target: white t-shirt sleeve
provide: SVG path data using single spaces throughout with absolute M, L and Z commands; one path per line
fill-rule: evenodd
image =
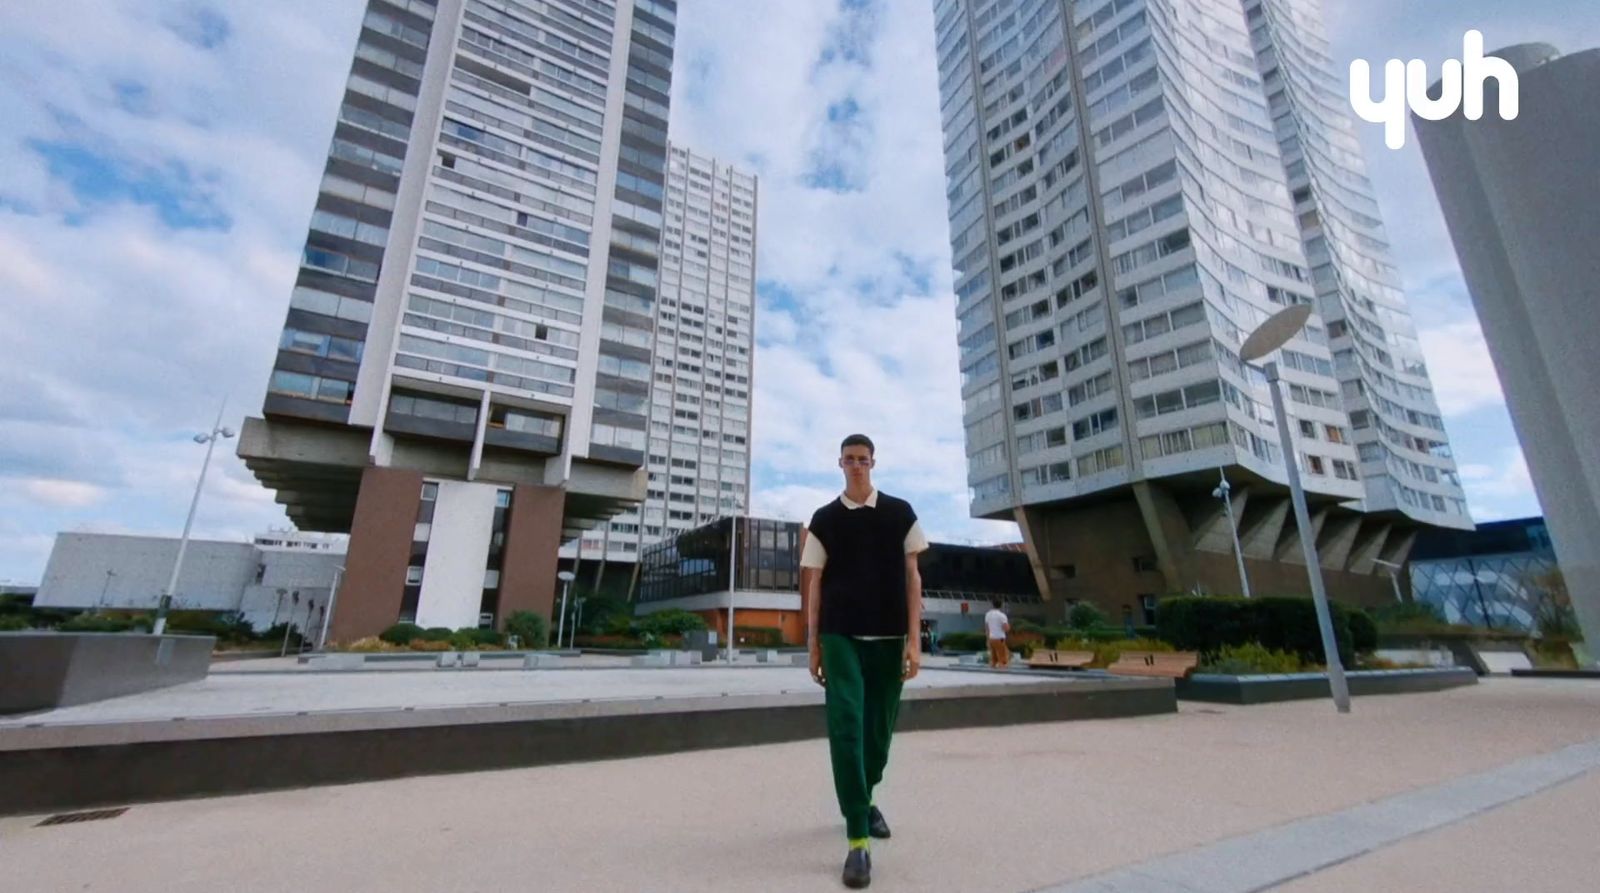
M 808 532 L 806 538 L 806 543 L 801 558 L 800 564 L 802 568 L 821 569 L 825 566 L 827 559 L 825 548 L 818 537 Z
M 920 553 L 929 549 L 929 543 L 918 521 L 914 521 L 904 540 L 904 551 L 908 554 Z
M 1005 639 L 1005 626 L 1008 622 L 1006 615 L 998 609 L 991 609 L 984 617 L 988 639 Z

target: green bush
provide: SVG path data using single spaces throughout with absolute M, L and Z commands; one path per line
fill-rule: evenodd
M 680 609 L 668 609 L 647 615 L 638 619 L 636 626 L 641 634 L 648 634 L 659 637 L 671 634 L 680 635 L 695 631 L 707 629 L 706 621 L 700 615 Z
M 1151 651 L 1170 652 L 1174 650 L 1172 645 L 1156 639 L 1144 639 L 1092 640 L 1085 638 L 1064 638 L 1055 645 L 1057 651 L 1086 651 L 1093 652 L 1095 656 L 1089 667 L 1094 668 L 1104 668 L 1115 662 L 1124 651 Z
M 1308 663 L 1323 661 L 1321 636 L 1312 599 L 1302 597 L 1268 597 L 1249 600 L 1231 597 L 1170 597 L 1160 602 L 1158 609 L 1159 637 L 1181 649 L 1216 655 L 1225 647 L 1259 644 L 1271 650 L 1288 651 Z M 1329 609 L 1341 661 L 1346 666 L 1355 666 L 1355 653 L 1350 625 L 1350 609 L 1334 602 Z M 1376 635 L 1369 638 L 1375 647 Z
M 471 627 L 465 627 L 457 630 L 449 636 L 447 640 L 451 646 L 457 650 L 466 651 L 480 650 L 486 647 L 498 647 L 501 643 L 501 635 L 498 631 Z
M 420 638 L 423 632 L 422 628 L 413 623 L 407 622 L 400 622 L 389 627 L 379 634 L 379 640 L 397 645 L 407 645 L 414 639 Z
M 1067 615 L 1067 623 L 1069 627 L 1078 630 L 1091 629 L 1103 627 L 1107 624 L 1106 615 L 1097 607 L 1093 603 L 1081 602 L 1071 607 Z
M 234 611 L 215 611 L 182 610 L 169 612 L 167 620 L 167 631 L 215 636 L 221 642 L 243 643 L 253 641 L 255 637 L 254 630 L 241 613 Z
M 520 647 L 528 649 L 541 649 L 547 647 L 549 634 L 549 624 L 547 619 L 538 613 L 527 611 L 518 611 L 511 614 L 504 622 L 504 633 L 518 637 Z
M 1289 673 L 1299 672 L 1308 668 L 1297 654 L 1268 648 L 1257 643 L 1245 644 L 1223 646 L 1215 655 L 1204 661 L 1199 669 L 1200 672 L 1227 675 L 1243 675 Z
M 0 614 L 0 632 L 7 631 L 18 631 L 25 630 L 30 628 L 30 624 L 26 616 L 18 614 Z
M 1348 608 L 1348 623 L 1351 634 L 1353 650 L 1358 654 L 1370 654 L 1378 648 L 1379 631 L 1378 625 L 1368 612 L 1357 608 Z
M 422 630 L 418 637 L 424 641 L 439 642 L 448 642 L 456 632 L 447 627 L 430 627 Z
M 134 625 L 132 619 L 91 612 L 85 612 L 62 622 L 56 629 L 65 632 L 124 632 L 133 629 Z
M 749 645 L 757 647 L 780 647 L 784 644 L 781 629 L 774 627 L 755 627 L 735 626 L 736 643 L 742 645 Z
M 986 634 L 982 632 L 966 632 L 958 631 L 946 633 L 940 636 L 939 643 L 941 650 L 951 652 L 965 652 L 982 651 L 986 649 Z

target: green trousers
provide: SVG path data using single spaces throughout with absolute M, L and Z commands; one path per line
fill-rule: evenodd
M 868 837 L 868 814 L 874 787 L 882 780 L 901 696 L 904 638 L 862 640 L 842 635 L 824 634 L 820 636 L 823 670 L 826 682 L 826 712 L 833 777 L 838 802 L 846 823 L 847 838 L 856 839 Z

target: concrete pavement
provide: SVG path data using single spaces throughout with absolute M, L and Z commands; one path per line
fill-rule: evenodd
M 837 890 L 843 831 L 832 798 L 825 745 L 810 741 L 615 761 L 433 777 L 136 807 L 112 820 L 38 828 L 35 819 L 0 819 L 0 864 L 21 889 L 147 891 L 574 890 Z M 1353 714 L 1339 717 L 1325 701 L 1246 707 L 1182 706 L 1179 715 L 905 734 L 897 737 L 888 779 L 878 795 L 896 835 L 874 847 L 874 890 L 1040 891 L 1452 782 L 1600 739 L 1600 687 L 1583 682 L 1497 679 L 1445 693 L 1356 699 Z M 1591 816 L 1600 811 L 1600 781 L 1589 771 L 1554 787 L 1385 847 L 1282 887 L 1295 893 L 1507 889 L 1489 882 L 1512 877 L 1519 892 L 1583 889 L 1594 871 Z

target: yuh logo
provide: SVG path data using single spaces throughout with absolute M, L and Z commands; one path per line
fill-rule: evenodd
M 1515 120 L 1519 110 L 1518 75 L 1510 63 L 1503 59 L 1484 55 L 1484 41 L 1481 32 L 1472 29 L 1463 37 L 1463 58 L 1446 60 L 1442 65 L 1439 97 L 1428 96 L 1429 75 L 1427 63 L 1416 58 L 1407 63 L 1394 58 L 1385 63 L 1385 91 L 1381 101 L 1371 99 L 1372 66 L 1365 60 L 1352 60 L 1350 67 L 1350 98 L 1353 110 L 1363 121 L 1385 124 L 1385 142 L 1389 149 L 1401 149 L 1405 141 L 1405 114 L 1407 105 L 1419 117 L 1432 121 L 1444 120 L 1463 107 L 1467 120 L 1478 121 L 1484 114 L 1484 84 L 1492 77 L 1498 82 L 1499 114 L 1503 120 Z

